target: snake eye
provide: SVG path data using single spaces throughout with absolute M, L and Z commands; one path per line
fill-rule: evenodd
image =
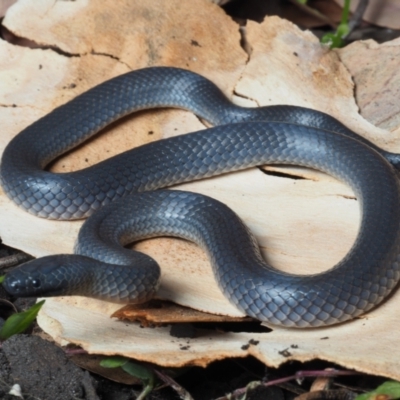
M 19 290 L 21 285 L 20 286 L 20 282 L 18 281 L 11 281 L 13 282 L 9 283 L 10 288 L 15 290 Z
M 36 288 L 40 287 L 41 285 L 41 283 L 39 279 L 33 279 L 32 282 L 32 286 Z

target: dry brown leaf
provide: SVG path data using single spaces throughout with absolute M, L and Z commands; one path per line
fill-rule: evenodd
M 112 314 L 111 316 L 120 319 L 118 320 L 138 322 L 143 326 L 159 326 L 167 324 L 181 323 L 220 322 L 237 322 L 252 321 L 252 318 L 233 317 L 206 313 L 176 304 L 163 301 L 152 301 L 142 305 L 128 305 L 123 307 Z
M 137 378 L 126 372 L 121 368 L 106 368 L 101 366 L 100 363 L 104 358 L 104 356 L 100 356 L 85 354 L 78 354 L 70 356 L 69 355 L 69 359 L 77 365 L 96 374 L 104 377 L 110 380 L 128 385 L 140 385 L 144 382 L 138 378 Z
M 393 150 L 397 150 L 400 131 L 394 127 L 391 132 L 377 128 L 360 116 L 354 99 L 352 78 L 336 53 L 322 47 L 314 36 L 279 18 L 267 18 L 263 24 L 248 22 L 247 36 L 253 50 L 249 59 L 241 48 L 237 25 L 215 5 L 199 0 L 189 2 L 108 1 L 103 5 L 93 1 L 58 2 L 26 0 L 15 4 L 7 13 L 4 23 L 15 34 L 45 45 L 52 45 L 75 56 L 69 58 L 52 50 L 27 49 L 0 42 L 2 80 L 0 110 L 4 134 L 0 138 L 0 149 L 25 126 L 72 97 L 97 83 L 129 70 L 151 65 L 173 65 L 192 69 L 211 79 L 238 103 L 252 106 L 284 103 L 312 107 L 332 114 L 354 130 Z M 60 343 L 74 342 L 92 353 L 122 355 L 167 366 L 204 365 L 221 358 L 253 355 L 268 365 L 277 366 L 288 360 L 326 359 L 351 368 L 399 379 L 396 352 L 392 350 L 396 339 L 400 293 L 396 293 L 390 300 L 363 318 L 339 326 L 309 330 L 292 330 L 275 328 L 269 333 L 214 333 L 191 339 L 170 338 L 168 326 L 145 330 L 137 325 L 109 318 L 120 306 L 109 303 L 77 297 L 48 299 L 39 316 L 39 324 Z M 286 271 L 306 273 L 317 272 L 328 268 L 341 259 L 353 243 L 359 223 L 358 205 L 348 187 L 323 174 L 294 168 L 283 168 L 285 172 L 302 175 L 305 179 L 298 180 L 270 175 L 254 169 L 178 186 L 182 188 L 208 194 L 228 204 L 246 221 L 258 238 L 264 255 L 273 265 Z M 181 240 L 162 238 L 142 242 L 135 247 L 155 257 L 164 271 L 159 297 L 207 312 L 233 316 L 242 316 L 222 295 L 215 283 L 205 254 L 194 245 Z M 60 159 L 54 168 L 59 171 L 81 168 L 136 144 L 204 128 L 199 120 L 187 112 L 164 110 L 160 112 L 146 112 L 118 124 L 78 151 Z M 59 222 L 42 220 L 20 211 L 1 193 L 0 198 L 0 234 L 4 242 L 38 256 L 71 251 L 81 222 Z

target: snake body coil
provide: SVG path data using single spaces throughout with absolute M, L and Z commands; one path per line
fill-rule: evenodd
M 145 255 L 122 249 L 121 245 L 142 238 L 163 235 L 179 236 L 195 241 L 207 250 L 218 282 L 224 293 L 236 306 L 250 316 L 275 324 L 296 327 L 313 327 L 342 322 L 361 314 L 378 304 L 393 290 L 400 278 L 400 192 L 396 174 L 389 162 L 398 167 L 399 156 L 382 150 L 355 134 L 331 117 L 319 112 L 291 106 L 280 106 L 249 109 L 235 106 L 208 80 L 190 72 L 172 68 L 149 68 L 125 74 L 99 85 L 52 112 L 27 128 L 11 141 L 3 155 L 1 166 L 1 180 L 4 191 L 16 203 L 28 211 L 42 217 L 60 219 L 84 218 L 100 208 L 82 227 L 75 255 L 51 256 L 29 262 L 7 275 L 4 285 L 9 292 L 20 296 L 79 294 L 122 302 L 141 302 L 150 298 L 157 290 L 160 272 L 157 263 Z M 263 262 L 254 238 L 236 215 L 219 202 L 199 195 L 173 191 L 146 192 L 180 183 L 259 165 L 273 163 L 302 165 L 326 172 L 348 183 L 354 190 L 362 209 L 361 227 L 356 242 L 346 257 L 329 271 L 311 276 L 297 276 L 280 272 Z M 188 109 L 217 127 L 144 145 L 83 170 L 64 174 L 48 173 L 42 169 L 54 158 L 81 143 L 113 121 L 134 111 L 156 107 L 176 107 Z

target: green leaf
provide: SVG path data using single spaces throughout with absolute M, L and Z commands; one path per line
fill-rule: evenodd
M 344 0 L 344 2 L 341 19 L 341 24 L 348 24 L 350 12 L 350 6 L 351 0 Z
M 321 39 L 321 43 L 327 44 L 331 48 L 338 48 L 343 47 L 345 43 L 343 39 L 349 32 L 349 28 L 348 21 L 349 23 L 350 4 L 350 0 L 345 0 L 341 18 L 341 22 L 334 33 L 328 33 L 324 35 Z
M 126 358 L 121 356 L 114 356 L 116 357 L 111 357 L 103 360 L 100 362 L 100 366 L 107 368 L 113 368 L 120 367 L 127 363 L 130 360 Z
M 154 381 L 154 375 L 153 371 L 149 368 L 145 366 L 135 363 L 131 361 L 129 361 L 121 367 L 126 372 L 135 377 L 144 381 Z
M 343 46 L 344 42 L 340 37 L 333 33 L 326 33 L 321 39 L 321 43 L 323 43 L 329 45 L 330 48 L 338 48 Z
M 297 0 L 298 3 L 303 4 L 305 4 L 309 1 L 307 0 Z
M 121 356 L 115 356 L 117 357 L 112 357 L 102 360 L 100 363 L 101 366 L 107 368 L 112 368 L 121 367 L 124 371 L 137 378 L 143 381 L 154 381 L 155 377 L 153 371 L 149 368 L 143 365 L 136 363 L 129 359 Z
M 388 381 L 381 385 L 373 391 L 357 396 L 355 400 L 374 400 L 378 399 L 385 400 L 393 400 L 400 399 L 400 382 L 392 381 Z
M 3 326 L 0 330 L 0 339 L 4 340 L 7 339 L 13 335 L 24 332 L 31 324 L 35 319 L 37 315 L 45 300 L 42 300 L 34 305 L 26 311 L 19 313 L 14 314 L 9 317 L 5 322 Z
M 145 398 L 153 389 L 155 385 L 155 376 L 152 370 L 146 366 L 135 363 L 133 361 L 129 361 L 121 367 L 123 370 L 131 375 L 140 379 L 143 381 L 144 388 L 137 398 L 137 400 L 141 400 Z
M 99 363 L 103 367 L 110 368 L 121 367 L 124 371 L 133 376 L 141 380 L 143 383 L 144 388 L 137 398 L 137 400 L 141 400 L 145 398 L 153 389 L 155 385 L 155 375 L 151 369 L 143 365 L 134 362 L 124 357 L 117 356 L 115 357 L 111 357 L 103 360 Z
M 0 283 L 2 283 L 4 281 L 5 277 L 5 275 L 1 276 L 0 277 Z
M 348 33 L 349 31 L 349 27 L 347 22 L 345 23 L 341 23 L 338 27 L 336 33 L 337 36 L 341 38 L 345 37 Z

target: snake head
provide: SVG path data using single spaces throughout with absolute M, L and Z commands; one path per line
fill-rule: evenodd
M 74 257 L 80 257 L 82 256 L 60 255 L 54 255 L 40 258 L 27 262 L 16 268 L 7 274 L 3 282 L 3 286 L 10 295 L 18 297 L 35 297 L 42 296 L 46 297 L 66 295 L 70 294 L 74 281 L 73 274 L 76 264 L 72 262 Z M 84 283 L 81 280 L 80 284 Z

